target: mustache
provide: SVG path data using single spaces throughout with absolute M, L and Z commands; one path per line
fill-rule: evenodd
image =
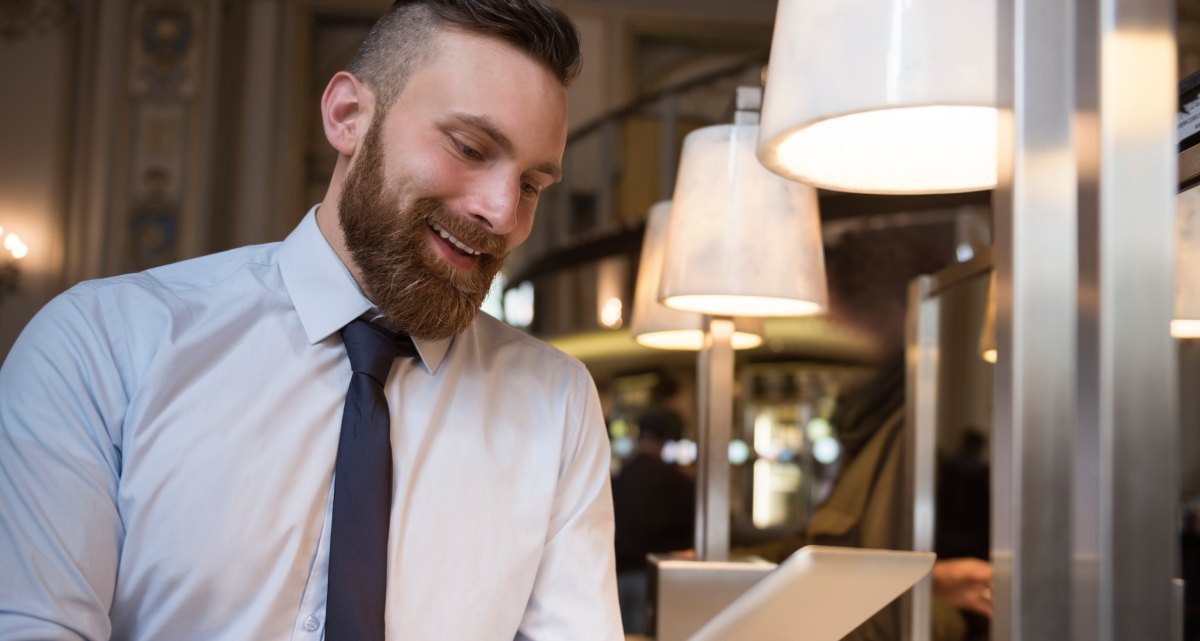
M 473 222 L 466 216 L 454 213 L 440 200 L 431 198 L 422 198 L 414 203 L 412 209 L 415 219 L 425 222 L 432 221 L 453 236 L 486 255 L 502 260 L 507 255 L 507 243 L 502 236 L 487 231 L 482 225 Z

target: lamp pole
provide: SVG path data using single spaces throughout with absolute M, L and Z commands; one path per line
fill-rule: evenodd
M 735 326 L 732 317 L 716 316 L 705 316 L 706 333 L 704 345 L 698 354 L 699 411 L 696 498 L 695 548 L 699 561 L 726 561 L 729 556 L 729 508 L 730 466 L 727 453 L 730 440 L 733 410 L 734 356 L 731 342 Z

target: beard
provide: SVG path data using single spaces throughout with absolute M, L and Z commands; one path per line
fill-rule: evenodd
M 366 136 L 358 159 L 349 172 L 338 202 L 340 222 L 346 245 L 360 271 L 362 285 L 366 294 L 385 317 L 399 329 L 416 339 L 442 340 L 460 333 L 472 323 L 506 255 L 505 239 L 450 211 L 439 199 L 420 198 L 405 207 L 399 194 L 386 188 L 383 152 L 380 142 L 381 118 L 376 118 Z M 429 222 L 434 222 L 453 236 L 481 252 L 470 271 L 456 268 L 437 254 L 427 237 L 430 232 Z

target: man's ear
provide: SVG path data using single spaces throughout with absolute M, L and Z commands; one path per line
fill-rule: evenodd
M 350 72 L 340 71 L 332 77 L 323 94 L 321 104 L 323 126 L 328 141 L 332 147 L 344 156 L 352 156 L 365 135 L 373 117 L 374 101 L 373 93 Z

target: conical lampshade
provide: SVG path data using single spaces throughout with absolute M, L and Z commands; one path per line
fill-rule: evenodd
M 1178 204 L 1176 230 L 1176 284 L 1173 319 L 1171 323 L 1171 335 L 1177 338 L 1200 338 L 1200 189 L 1194 188 L 1178 196 Z
M 797 316 L 817 313 L 827 307 L 826 278 L 816 192 L 811 187 L 783 179 L 765 169 L 755 158 L 756 124 L 718 125 L 697 130 L 685 137 L 670 217 L 665 263 L 658 299 L 674 309 L 723 316 Z
M 663 270 L 664 253 L 671 208 L 671 200 L 656 203 L 650 210 L 646 226 L 634 295 L 634 307 L 630 322 L 630 334 L 640 345 L 660 349 L 683 350 L 700 350 L 704 342 L 705 327 L 702 315 L 670 309 L 656 300 Z M 733 349 L 747 349 L 759 346 L 763 341 L 763 321 L 757 318 L 739 318 L 735 320 L 736 329 L 731 339 Z
M 917 0 L 883 3 L 873 0 L 779 0 L 765 93 L 758 153 L 764 165 L 783 176 L 824 188 L 861 193 L 942 193 L 988 189 L 996 184 L 997 124 L 996 95 L 996 6 L 988 0 Z

